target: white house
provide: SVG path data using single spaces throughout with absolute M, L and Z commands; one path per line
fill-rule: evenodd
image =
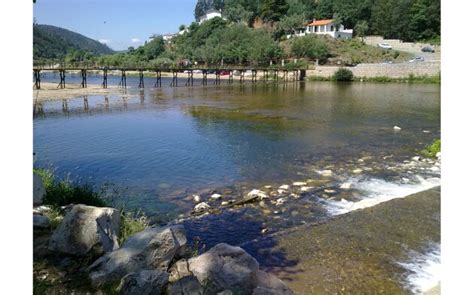
M 329 35 L 334 38 L 348 39 L 352 39 L 353 29 L 345 29 L 342 24 L 337 27 L 334 19 L 326 19 L 324 20 L 315 20 L 296 32 L 296 36 L 302 36 L 310 34 Z M 290 34 L 287 38 L 291 38 Z
M 209 10 L 208 10 L 205 15 L 201 16 L 199 20 L 199 24 L 203 23 L 205 21 L 212 19 L 216 17 L 223 18 L 222 15 L 222 14 L 219 10 L 213 9 Z

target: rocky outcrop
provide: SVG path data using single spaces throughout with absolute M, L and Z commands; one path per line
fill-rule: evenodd
M 135 272 L 143 270 L 159 270 L 166 271 L 170 263 L 174 257 L 183 254 L 187 241 L 183 226 L 178 225 L 164 228 L 149 228 L 142 232 L 136 234 L 127 239 L 121 248 L 107 254 L 95 261 L 89 268 L 90 274 L 89 276 L 94 286 L 100 286 L 107 282 L 118 280 L 130 272 Z
M 257 261 L 240 247 L 235 247 L 222 243 L 217 245 L 201 255 L 188 260 L 189 269 L 202 285 L 216 293 L 228 290 L 237 290 L 245 294 L 292 294 L 291 290 L 280 280 L 274 276 L 259 270 L 259 265 Z
M 191 275 L 192 276 L 187 276 L 180 279 L 174 283 L 169 285 L 167 291 L 168 291 L 168 295 L 203 295 L 204 293 L 203 289 L 199 281 L 196 277 Z
M 43 198 L 46 193 L 42 178 L 36 174 L 34 172 L 33 174 L 33 206 L 38 206 L 42 204 L 43 200 Z
M 127 295 L 149 295 L 160 294 L 164 293 L 164 288 L 168 282 L 169 273 L 165 272 L 156 270 L 142 270 L 144 271 L 130 273 L 122 278 L 119 288 L 120 294 Z
M 118 210 L 111 208 L 103 208 L 81 205 L 74 205 L 70 211 L 66 214 L 63 221 L 60 225 L 54 232 L 51 237 L 48 248 L 52 251 L 57 251 L 62 253 L 81 256 L 88 255 L 100 255 L 118 248 L 118 243 L 117 238 L 120 228 L 120 214 Z

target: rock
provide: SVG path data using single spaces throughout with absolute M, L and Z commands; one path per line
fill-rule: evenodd
M 36 214 L 43 214 L 51 211 L 52 210 L 51 207 L 43 205 L 42 206 L 34 207 L 33 209 L 33 213 Z
M 33 228 L 36 229 L 48 229 L 50 226 L 50 221 L 48 217 L 46 216 L 35 214 L 33 216 Z
M 251 199 L 252 198 L 257 197 L 261 200 L 269 198 L 269 197 L 266 193 L 262 191 L 257 189 L 254 189 L 248 193 L 247 196 L 247 197 Z
M 310 186 L 303 186 L 299 189 L 303 192 L 306 192 L 310 191 L 314 189 L 314 187 Z
M 211 195 L 211 199 L 216 200 L 218 200 L 222 198 L 222 195 L 216 193 Z
M 394 131 L 400 131 L 402 128 L 398 126 L 395 126 L 393 127 Z
M 288 191 L 282 189 L 279 189 L 277 190 L 278 194 L 281 194 L 279 195 L 284 194 Z
M 221 204 L 221 206 L 226 206 L 230 204 L 229 201 L 222 201 Z
M 308 184 L 305 182 L 293 182 L 293 186 L 304 186 Z
M 365 161 L 363 160 L 365 159 L 362 158 L 358 159 L 359 164 L 360 163 L 363 163 Z
M 42 178 L 38 175 L 34 173 L 33 174 L 33 205 L 36 206 L 41 205 L 43 201 L 43 198 L 46 193 Z
M 194 276 L 187 276 L 180 279 L 174 283 L 168 285 L 168 295 L 200 295 L 204 294 L 203 289 L 198 279 Z
M 328 177 L 332 176 L 333 172 L 330 170 L 324 170 L 320 171 L 317 171 L 318 174 L 324 177 Z
M 108 253 L 94 262 L 88 269 L 90 272 L 89 276 L 94 287 L 100 286 L 107 282 L 117 280 L 129 273 L 148 269 L 166 271 L 170 263 L 176 255 L 182 255 L 186 247 L 187 241 L 183 225 L 176 225 L 174 226 L 160 228 L 156 227 L 149 228 L 128 238 L 122 246 L 122 247 L 112 252 Z
M 278 188 L 281 190 L 288 190 L 289 189 L 289 185 L 283 184 L 285 185 L 282 185 Z
M 265 207 L 266 205 L 265 200 L 264 202 L 263 200 L 259 202 L 259 206 L 261 207 Z
M 294 292 L 282 281 L 273 275 L 260 270 L 258 270 L 256 275 L 257 277 L 257 287 L 253 290 L 252 295 L 290 295 Z
M 267 185 L 263 187 L 266 189 L 270 189 L 273 187 L 271 185 Z
M 205 202 L 202 202 L 198 204 L 194 207 L 194 211 L 199 213 L 200 212 L 206 211 L 207 210 L 211 208 L 212 207 Z
M 332 194 L 336 193 L 336 191 L 332 189 L 324 189 L 324 192 L 328 194 Z
M 261 233 L 264 234 L 268 232 L 268 228 L 265 228 L 261 230 Z
M 296 199 L 299 199 L 301 196 L 297 194 L 293 193 L 291 193 L 290 196 Z
M 123 277 L 119 286 L 120 294 L 127 295 L 143 295 L 162 294 L 164 286 L 168 283 L 169 273 L 156 270 L 142 270 L 144 271 L 130 273 Z
M 350 189 L 352 185 L 350 185 L 352 184 L 347 182 L 340 185 L 341 190 L 342 189 Z
M 201 202 L 201 197 L 198 195 L 193 195 L 193 201 L 197 203 Z
M 411 160 L 416 161 L 420 161 L 420 156 L 415 156 L 411 158 L 413 159 Z
M 117 237 L 120 230 L 120 214 L 118 210 L 111 208 L 100 208 L 91 206 L 79 205 L 74 205 L 70 211 L 66 213 L 63 221 L 53 233 L 50 239 L 48 247 L 50 251 L 74 255 L 83 256 L 91 254 L 94 255 L 100 255 L 118 248 L 118 242 Z
M 436 154 L 436 158 L 439 159 L 441 158 L 441 152 L 437 152 Z
M 188 260 L 189 264 L 189 269 L 197 278 L 202 285 L 209 286 L 215 293 L 227 290 L 239 290 L 246 294 L 250 294 L 257 285 L 257 272 L 259 265 L 257 261 L 240 247 L 235 247 L 222 243 L 216 245 L 208 251 L 197 257 L 192 258 Z
M 430 131 L 428 130 L 423 130 L 423 133 L 430 133 Z
M 277 198 L 276 205 L 278 206 L 282 205 L 287 201 L 286 198 L 279 198 L 278 200 Z
M 223 291 L 216 294 L 218 295 L 233 295 L 233 292 L 230 290 L 225 290 Z
M 359 174 L 363 172 L 363 170 L 359 168 L 355 169 L 352 171 L 354 174 Z
M 178 261 L 170 268 L 170 274 L 169 281 L 171 282 L 175 282 L 182 278 L 193 274 L 188 270 L 188 263 L 186 259 L 182 259 Z

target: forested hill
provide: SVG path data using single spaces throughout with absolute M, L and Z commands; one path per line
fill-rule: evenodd
M 279 23 L 282 28 L 295 27 L 313 19 L 335 18 L 346 27 L 355 29 L 356 34 L 361 35 L 371 34 L 384 36 L 386 38 L 396 38 L 406 41 L 439 39 L 440 33 L 440 0 L 303 0 L 198 0 L 195 9 L 195 15 L 196 19 L 205 14 L 208 9 L 214 9 L 222 10 L 224 16 L 232 22 L 245 22 L 251 25 L 255 20 L 259 19 L 272 24 L 275 29 Z
M 55 59 L 63 59 L 67 57 L 67 55 L 83 55 L 97 55 L 114 53 L 114 51 L 104 44 L 80 34 L 62 28 L 49 25 L 34 25 L 33 30 L 33 52 L 34 60 Z

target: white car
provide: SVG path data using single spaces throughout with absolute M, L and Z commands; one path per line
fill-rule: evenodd
M 377 45 L 381 48 L 389 50 L 392 49 L 392 46 L 387 43 L 380 43 Z

